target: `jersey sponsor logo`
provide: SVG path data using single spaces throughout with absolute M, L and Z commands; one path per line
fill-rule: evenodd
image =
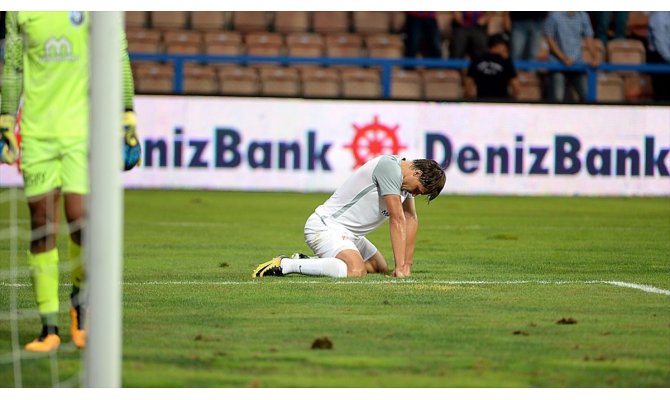
M 407 146 L 401 143 L 397 131 L 400 125 L 391 126 L 381 123 L 377 115 L 375 115 L 372 122 L 361 126 L 353 125 L 355 132 L 351 142 L 345 145 L 344 147 L 351 150 L 355 163 L 352 169 L 356 169 L 368 161 L 380 155 L 389 155 L 398 154 L 403 150 L 407 149 Z
M 70 14 L 70 21 L 74 26 L 78 26 L 82 24 L 84 20 L 84 13 L 81 11 L 71 11 Z
M 45 42 L 44 49 L 44 54 L 42 57 L 43 61 L 48 62 L 77 61 L 78 57 L 73 55 L 73 45 L 66 37 L 62 36 L 58 38 L 51 37 Z

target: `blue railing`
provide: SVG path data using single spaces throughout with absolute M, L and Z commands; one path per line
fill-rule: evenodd
M 241 64 L 264 63 L 270 62 L 284 65 L 295 64 L 315 64 L 327 66 L 338 65 L 381 66 L 381 90 L 383 98 L 390 98 L 392 69 L 395 66 L 417 66 L 458 69 L 468 67 L 469 61 L 464 59 L 426 59 L 404 58 L 397 59 L 377 58 L 337 58 L 315 57 L 261 56 L 228 56 L 165 54 L 131 53 L 130 58 L 135 61 L 146 61 L 173 62 L 174 72 L 173 91 L 180 94 L 183 89 L 183 68 L 184 62 L 217 63 L 234 63 Z M 557 62 L 521 61 L 514 61 L 515 67 L 520 70 L 541 70 L 586 72 L 588 84 L 587 102 L 595 102 L 597 97 L 597 72 L 602 71 L 608 72 L 617 71 L 633 71 L 647 73 L 670 73 L 670 64 L 620 64 L 604 63 L 595 68 L 585 63 L 580 63 L 567 66 Z

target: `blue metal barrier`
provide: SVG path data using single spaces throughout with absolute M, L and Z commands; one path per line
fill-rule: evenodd
M 460 69 L 465 68 L 469 65 L 469 60 L 461 59 L 427 59 L 405 58 L 394 59 L 380 58 L 337 58 L 315 57 L 261 56 L 246 56 L 242 55 L 226 56 L 166 54 L 131 53 L 130 58 L 134 61 L 148 61 L 173 62 L 174 72 L 173 91 L 180 94 L 183 90 L 183 62 L 252 64 L 256 63 L 275 63 L 281 65 L 310 64 L 316 64 L 324 66 L 343 65 L 368 66 L 380 66 L 382 71 L 381 78 L 382 98 L 390 98 L 391 86 L 392 68 L 396 66 L 404 67 L 411 66 L 415 67 L 420 66 L 438 68 Z M 515 67 L 520 70 L 578 71 L 587 73 L 588 88 L 587 101 L 595 102 L 597 94 L 597 71 L 633 71 L 651 73 L 670 73 L 670 64 L 616 64 L 604 63 L 595 68 L 585 63 L 578 63 L 570 66 L 566 66 L 560 63 L 554 63 L 534 61 L 514 61 Z

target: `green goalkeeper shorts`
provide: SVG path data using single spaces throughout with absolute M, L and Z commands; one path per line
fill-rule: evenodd
M 23 136 L 21 143 L 21 170 L 23 175 L 25 196 L 29 198 L 47 193 L 55 189 L 60 188 L 62 192 L 67 193 L 88 194 L 88 167 L 87 144 L 86 139 L 78 138 L 32 138 Z

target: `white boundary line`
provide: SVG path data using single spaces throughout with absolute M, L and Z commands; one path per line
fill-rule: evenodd
M 648 285 L 618 281 L 594 280 L 553 281 L 545 280 L 511 280 L 507 281 L 459 280 L 439 280 L 425 281 L 412 279 L 376 281 L 343 280 L 339 281 L 321 280 L 282 280 L 282 278 L 272 278 L 268 280 L 263 279 L 246 281 L 156 281 L 134 282 L 123 282 L 124 286 L 146 286 L 193 285 L 224 286 L 269 284 L 274 285 L 304 285 L 321 284 L 344 285 L 359 285 L 368 286 L 389 284 L 394 285 L 430 284 L 437 285 L 521 285 L 525 284 L 548 285 L 602 284 L 633 289 L 655 294 L 670 296 L 670 290 L 655 287 Z M 6 282 L 0 282 L 0 287 L 8 287 L 13 286 Z M 30 284 L 15 284 L 14 287 L 30 287 Z M 67 286 L 65 283 L 60 286 Z

